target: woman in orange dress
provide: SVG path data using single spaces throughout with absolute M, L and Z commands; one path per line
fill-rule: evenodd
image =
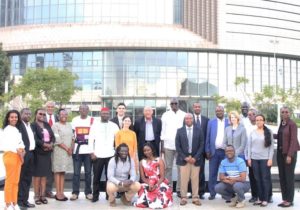
M 129 148 L 129 153 L 130 157 L 134 160 L 136 171 L 138 171 L 138 167 L 137 148 L 137 140 L 135 132 L 129 129 L 131 125 L 131 120 L 129 116 L 124 116 L 122 122 L 123 128 L 116 134 L 115 141 L 115 147 L 117 147 L 122 143 L 126 143 Z

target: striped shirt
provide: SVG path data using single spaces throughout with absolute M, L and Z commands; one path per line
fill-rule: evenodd
M 245 162 L 242 158 L 236 157 L 234 161 L 233 162 L 229 162 L 229 161 L 226 157 L 225 159 L 221 161 L 221 163 L 219 167 L 219 173 L 222 173 L 226 176 L 234 178 L 235 177 L 239 177 L 242 172 L 246 172 L 247 170 Z

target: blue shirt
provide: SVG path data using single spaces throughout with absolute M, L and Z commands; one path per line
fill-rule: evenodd
M 242 172 L 246 172 L 247 170 L 245 162 L 242 158 L 236 157 L 234 161 L 233 162 L 229 162 L 229 161 L 226 157 L 225 159 L 221 161 L 221 163 L 219 167 L 219 173 L 222 173 L 226 176 L 234 178 L 235 177 L 239 177 Z

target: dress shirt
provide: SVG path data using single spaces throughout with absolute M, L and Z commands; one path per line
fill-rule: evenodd
M 153 141 L 155 138 L 153 130 L 153 126 L 152 122 L 153 123 L 152 119 L 150 120 L 145 120 L 146 127 L 145 128 L 145 140 L 148 141 Z
M 28 124 L 23 121 L 22 121 L 25 126 L 28 136 L 30 145 L 29 146 L 29 151 L 33 151 L 35 148 L 35 144 L 34 135 L 29 122 L 28 123 Z
M 123 118 L 124 116 L 121 117 L 117 116 L 120 129 L 122 129 L 123 125 Z
M 221 121 L 218 117 L 217 120 L 217 133 L 215 143 L 215 148 L 218 149 L 222 149 L 223 145 L 224 134 L 225 126 L 225 119 L 224 117 Z
M 3 143 L 2 147 L 3 151 L 8 152 L 8 151 L 11 152 L 17 153 L 17 149 L 24 149 L 25 147 L 24 142 L 23 144 L 22 136 L 18 129 L 16 127 L 9 125 L 7 125 L 4 129 L 3 134 L 3 138 L 2 143 Z
M 198 115 L 194 114 L 195 124 L 197 124 L 197 119 L 199 119 L 199 124 L 200 122 L 199 126 L 201 126 L 201 114 Z
M 134 181 L 132 182 L 136 181 L 136 177 L 135 166 L 133 159 L 132 158 L 130 163 L 128 157 L 124 163 L 119 157 L 117 164 L 114 157 L 110 159 L 108 166 L 107 176 L 109 181 L 117 185 L 121 182 L 120 181 L 128 180 L 128 176 L 130 175 L 130 180 Z
M 162 115 L 162 123 L 161 140 L 165 141 L 164 142 L 164 146 L 166 149 L 175 150 L 176 150 L 175 145 L 175 139 L 177 131 L 177 129 L 181 128 L 183 126 L 184 120 L 186 113 L 180 110 L 179 110 L 175 113 L 174 111 L 170 110 L 169 110 Z
M 192 146 L 193 132 L 193 126 L 190 127 L 186 126 L 187 137 L 188 139 L 189 151 L 188 149 L 189 153 L 192 153 Z
M 111 157 L 113 156 L 115 152 L 114 147 L 115 134 L 119 131 L 119 127 L 114 123 L 110 121 L 106 122 L 108 123 L 98 122 L 94 122 L 91 128 L 89 136 L 89 141 L 88 143 L 89 147 L 89 151 L 90 151 L 95 154 L 97 158 L 106 158 Z
M 52 123 L 54 124 L 56 122 L 55 117 L 55 115 L 54 114 L 48 115 L 50 114 L 46 113 L 46 117 L 47 123 L 49 123 L 50 117 L 51 116 Z

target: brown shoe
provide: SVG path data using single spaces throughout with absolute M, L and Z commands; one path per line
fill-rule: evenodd
M 131 206 L 131 201 L 128 201 L 125 196 L 125 194 L 121 196 L 121 200 L 123 204 L 127 206 Z
M 182 198 L 180 202 L 180 205 L 183 206 L 187 204 L 187 202 L 186 198 Z
M 116 201 L 114 200 L 110 202 L 109 201 L 109 205 L 112 207 L 116 207 Z
M 201 203 L 199 199 L 195 200 L 192 201 L 192 202 L 194 205 L 201 206 Z

